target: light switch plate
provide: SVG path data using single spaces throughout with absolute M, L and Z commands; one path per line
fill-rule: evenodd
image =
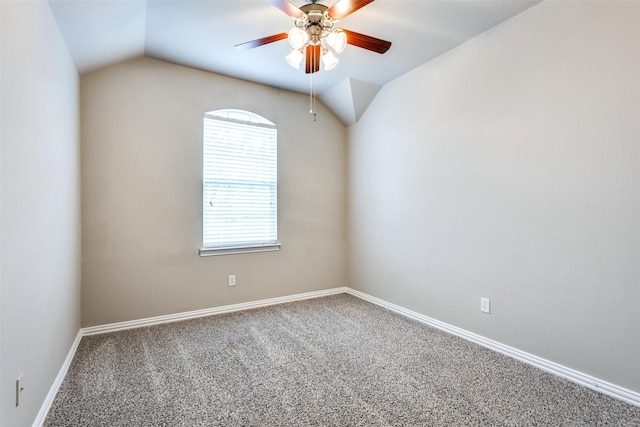
M 488 298 L 481 298 L 480 311 L 489 314 L 490 312 L 490 299 Z

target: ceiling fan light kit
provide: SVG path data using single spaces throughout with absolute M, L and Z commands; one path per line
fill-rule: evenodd
M 335 23 L 375 0 L 339 0 L 330 7 L 320 4 L 315 0 L 299 8 L 286 0 L 266 0 L 271 4 L 286 13 L 294 19 L 294 27 L 287 33 L 281 33 L 237 45 L 236 48 L 253 48 L 287 38 L 293 50 L 285 57 L 287 61 L 292 67 L 299 69 L 302 62 L 306 57 L 306 73 L 314 73 L 319 71 L 320 59 L 326 71 L 335 68 L 339 61 L 336 55 L 342 53 L 349 44 L 381 54 L 385 53 L 391 46 L 390 42 L 339 28 L 334 29 Z
M 295 25 L 288 33 L 288 41 L 293 51 L 286 56 L 288 63 L 295 68 L 299 68 L 308 46 L 321 46 L 321 57 L 325 70 L 331 70 L 338 64 L 339 60 L 334 53 L 340 54 L 345 49 L 347 42 L 347 35 L 340 29 L 332 29 L 336 21 L 329 16 L 326 6 L 313 3 L 302 7 L 303 17 L 294 18 Z M 317 71 L 315 67 L 311 67 L 311 72 Z

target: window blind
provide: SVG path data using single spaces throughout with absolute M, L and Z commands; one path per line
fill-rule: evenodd
M 217 248 L 268 245 L 277 243 L 277 130 L 275 125 L 260 116 L 248 112 L 235 110 L 205 113 L 203 131 L 203 248 Z

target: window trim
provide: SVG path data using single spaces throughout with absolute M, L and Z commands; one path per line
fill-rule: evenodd
M 242 244 L 214 246 L 208 247 L 204 245 L 204 240 L 199 250 L 199 256 L 202 257 L 239 254 L 246 253 L 253 253 L 279 251 L 281 248 L 281 244 L 278 238 L 278 234 L 276 234 L 276 240 L 268 242 L 261 242 Z M 233 109 L 223 109 L 221 110 L 209 111 L 204 114 L 204 119 L 220 120 L 243 125 L 248 125 L 270 129 L 277 129 L 276 125 L 272 122 L 256 113 L 250 111 Z M 240 113 L 246 113 L 251 116 L 256 118 L 260 121 L 246 120 L 240 119 L 236 117 L 224 117 L 214 114 L 219 112 Z M 203 211 L 202 224 L 204 228 L 204 213 Z M 276 219 L 280 216 L 276 212 Z M 276 183 L 276 191 L 278 191 L 278 187 Z M 276 160 L 276 169 L 277 167 L 277 158 Z M 204 176 L 204 168 L 203 170 L 203 178 Z
M 279 251 L 282 243 L 278 242 L 273 244 L 240 246 L 200 248 L 199 253 L 201 257 L 211 256 L 228 255 L 247 253 L 253 253 L 266 252 Z

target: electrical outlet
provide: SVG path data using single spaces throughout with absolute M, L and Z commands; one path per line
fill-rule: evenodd
M 489 314 L 490 312 L 490 299 L 488 298 L 481 298 L 480 308 L 481 312 L 483 312 Z
M 228 280 L 228 286 L 235 286 L 236 284 L 236 275 L 229 275 Z
M 24 388 L 22 383 L 23 373 L 21 373 L 16 380 L 16 395 L 15 399 L 16 407 L 18 407 L 20 403 L 20 395 Z

